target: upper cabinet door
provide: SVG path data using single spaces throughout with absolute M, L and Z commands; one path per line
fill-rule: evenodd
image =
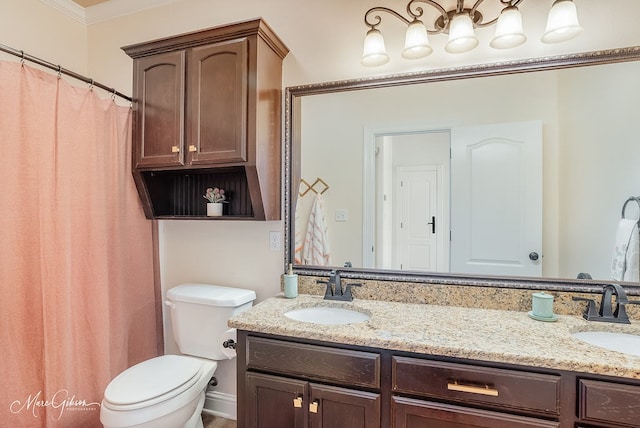
M 227 42 L 192 48 L 188 54 L 188 71 L 189 79 L 187 93 L 188 102 L 187 153 L 187 164 L 202 164 L 240 162 L 247 162 L 247 113 L 248 97 L 247 93 L 248 79 L 248 40 L 244 38 Z
M 134 167 L 150 167 L 183 165 L 185 157 L 183 149 L 184 143 L 184 96 L 185 54 L 182 50 L 142 58 L 135 61 L 135 84 L 134 93 L 138 95 L 135 117 L 136 123 L 135 130 L 138 143 L 135 144 Z

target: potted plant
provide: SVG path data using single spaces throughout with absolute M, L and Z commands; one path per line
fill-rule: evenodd
M 209 201 L 207 204 L 207 216 L 223 216 L 223 203 L 228 203 L 226 200 L 225 192 L 223 189 L 217 188 L 207 188 L 205 195 L 202 196 Z

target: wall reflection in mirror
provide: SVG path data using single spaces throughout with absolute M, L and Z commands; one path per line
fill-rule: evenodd
M 331 186 L 322 199 L 332 267 L 350 263 L 359 268 L 534 277 L 576 278 L 583 273 L 602 280 L 611 279 L 617 230 L 625 200 L 640 193 L 640 153 L 637 140 L 640 130 L 640 61 L 620 63 L 312 95 L 302 96 L 293 132 L 301 139 L 299 177 L 312 181 L 319 177 Z M 301 246 L 315 196 L 313 191 L 298 199 L 294 229 Z M 628 207 L 626 217 L 637 218 L 639 209 Z

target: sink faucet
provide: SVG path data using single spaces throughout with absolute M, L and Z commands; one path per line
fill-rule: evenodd
M 325 300 L 329 300 L 352 301 L 353 297 L 351 291 L 351 286 L 360 286 L 363 284 L 355 283 L 351 283 L 345 284 L 344 289 L 343 288 L 339 271 L 331 271 L 329 275 L 328 281 L 318 280 L 317 283 L 326 284 L 326 288 L 324 298 Z
M 624 305 L 631 304 L 640 304 L 640 301 L 633 301 L 629 300 L 623 287 L 618 284 L 609 284 L 604 286 L 599 310 L 596 311 L 596 305 L 594 300 L 580 297 L 573 297 L 573 301 L 587 301 L 588 303 L 583 315 L 586 320 L 595 321 L 630 324 L 630 322 Z M 615 310 L 612 301 L 613 294 L 616 296 L 615 305 Z

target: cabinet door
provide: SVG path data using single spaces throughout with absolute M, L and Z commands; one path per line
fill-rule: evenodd
M 248 42 L 245 38 L 228 42 L 194 48 L 189 51 L 188 68 L 189 79 L 188 96 L 187 162 L 192 164 L 232 162 L 245 162 L 247 158 L 247 124 L 248 46 Z
M 393 428 L 429 428 L 433 427 L 442 428 L 556 428 L 560 426 L 558 422 L 520 416 L 459 406 L 398 397 L 393 397 L 392 410 Z
M 380 394 L 315 384 L 311 384 L 309 400 L 309 414 L 310 428 L 380 428 Z
M 184 85 L 185 55 L 183 51 L 159 54 L 135 60 L 135 69 L 134 92 L 136 101 L 135 110 L 134 133 L 134 167 L 150 167 L 180 165 L 184 164 L 183 142 L 184 138 Z
M 586 422 L 593 423 L 604 426 L 613 426 L 636 427 L 640 426 L 640 386 L 603 381 L 584 379 L 579 379 L 578 384 L 578 412 L 580 419 Z
M 289 379 L 273 376 L 254 373 L 247 373 L 245 377 L 246 397 L 246 428 L 272 428 L 276 427 L 289 428 L 307 428 L 307 410 L 308 383 L 303 381 Z

